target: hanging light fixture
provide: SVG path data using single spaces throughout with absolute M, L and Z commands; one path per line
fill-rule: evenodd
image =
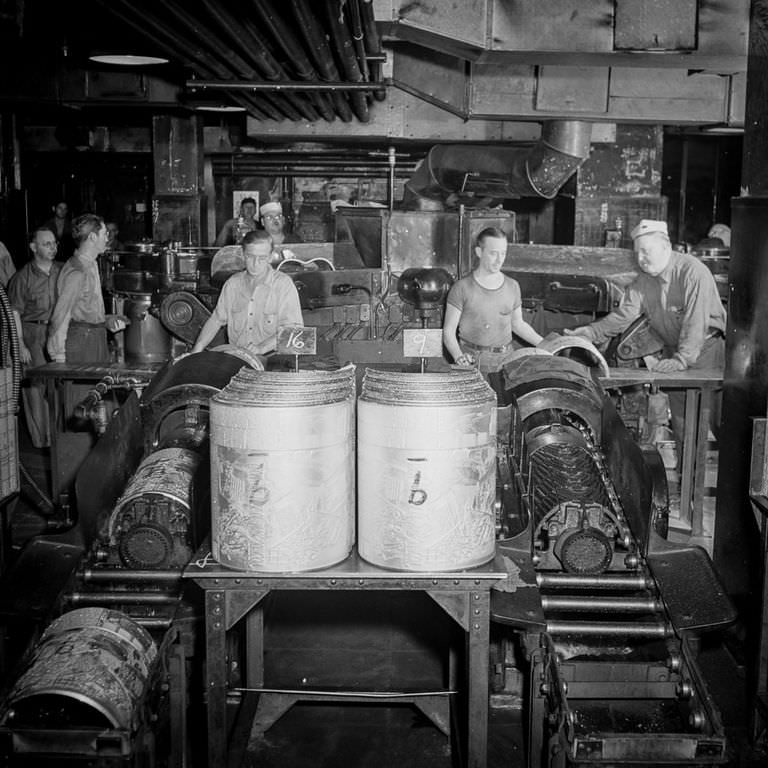
M 197 111 L 210 112 L 218 112 L 222 113 L 229 112 L 244 112 L 246 111 L 245 107 L 231 105 L 217 104 L 212 104 L 210 105 L 198 105 L 193 108 Z
M 158 56 L 132 54 L 124 53 L 120 54 L 108 53 L 98 53 L 89 56 L 89 60 L 97 63 L 118 66 L 146 66 L 166 64 L 170 61 L 166 58 Z

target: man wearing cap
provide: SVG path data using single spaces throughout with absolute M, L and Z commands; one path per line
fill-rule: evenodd
M 631 233 L 640 274 L 628 287 L 620 306 L 614 311 L 594 323 L 564 332 L 570 335 L 580 335 L 597 344 L 621 333 L 641 314 L 646 315 L 652 328 L 665 343 L 664 358 L 655 365 L 654 370 L 661 372 L 681 371 L 690 368 L 718 368 L 724 365 L 724 339 L 726 316 L 713 275 L 701 261 L 690 255 L 677 252 L 671 248 L 666 222 L 643 219 Z
M 246 233 L 258 229 L 255 218 L 257 210 L 257 204 L 255 199 L 251 197 L 244 197 L 240 204 L 240 211 L 238 216 L 225 222 L 218 234 L 214 242 L 215 247 L 221 247 L 227 245 L 238 245 Z
M 694 369 L 721 369 L 724 365 L 724 337 L 726 325 L 726 314 L 712 273 L 698 258 L 672 249 L 666 222 L 643 219 L 631 233 L 640 273 L 628 287 L 619 307 L 601 319 L 588 325 L 564 331 L 565 335 L 580 335 L 598 345 L 622 332 L 641 314 L 647 317 L 651 327 L 664 342 L 663 358 L 652 369 L 664 373 Z M 682 434 L 684 401 L 678 402 L 679 391 L 669 394 L 673 429 L 678 436 Z
M 215 309 L 202 328 L 192 348 L 191 353 L 201 352 L 212 341 L 221 327 L 226 324 L 229 344 L 247 349 L 252 353 L 261 355 L 275 350 L 279 327 L 293 325 L 304 326 L 298 292 L 291 278 L 283 272 L 273 269 L 270 264 L 272 251 L 269 235 L 261 229 L 245 234 L 242 244 L 245 269 L 231 276 L 224 284 Z
M 289 250 L 283 247 L 284 245 L 302 242 L 301 238 L 296 235 L 284 232 L 285 220 L 282 209 L 282 205 L 276 201 L 271 201 L 261 206 L 259 210 L 262 225 L 271 238 L 273 246 L 273 252 L 278 254 L 278 258 L 274 259 L 278 262 L 285 258 L 290 258 L 292 255 Z

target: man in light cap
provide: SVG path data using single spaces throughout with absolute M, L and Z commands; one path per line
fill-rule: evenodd
M 282 246 L 286 244 L 302 242 L 300 237 L 284 232 L 285 220 L 280 202 L 275 201 L 271 201 L 262 205 L 259 210 L 262 225 L 271 238 L 274 250 L 279 254 L 278 261 L 290 257 L 286 251 Z
M 647 317 L 652 328 L 664 342 L 663 358 L 652 369 L 664 373 L 694 369 L 721 369 L 724 365 L 724 337 L 726 325 L 726 314 L 712 273 L 698 258 L 672 250 L 665 221 L 643 219 L 631 232 L 640 273 L 628 287 L 618 308 L 596 322 L 563 332 L 568 335 L 579 335 L 598 345 L 621 333 L 641 314 Z M 684 393 L 674 392 L 669 394 L 673 429 L 678 437 L 682 434 L 684 399 L 679 402 L 677 396 Z

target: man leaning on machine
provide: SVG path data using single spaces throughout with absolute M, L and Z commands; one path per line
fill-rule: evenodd
M 724 365 L 726 316 L 714 277 L 706 265 L 694 256 L 672 250 L 666 222 L 644 219 L 631 231 L 639 274 L 628 287 L 618 308 L 596 322 L 570 330 L 564 330 L 564 334 L 581 336 L 598 345 L 622 332 L 640 315 L 646 316 L 652 329 L 664 343 L 662 357 L 651 369 L 662 374 L 695 369 L 722 369 Z M 679 443 L 683 433 L 685 393 L 681 391 L 668 392 L 675 440 Z

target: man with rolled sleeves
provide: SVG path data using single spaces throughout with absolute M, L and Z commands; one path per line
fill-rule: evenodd
M 247 233 L 242 242 L 245 269 L 229 277 L 223 287 L 214 310 L 203 326 L 191 350 L 192 354 L 203 351 L 214 338 L 222 326 L 227 326 L 228 340 L 230 344 L 246 349 L 253 354 L 262 355 L 275 351 L 279 326 L 304 326 L 298 292 L 291 278 L 270 265 L 272 254 L 272 244 L 269 235 L 262 230 Z
M 712 272 L 695 256 L 673 250 L 665 221 L 643 219 L 631 232 L 640 273 L 628 287 L 618 308 L 596 322 L 564 332 L 568 335 L 579 335 L 597 344 L 621 333 L 640 315 L 646 315 L 651 327 L 664 343 L 662 358 L 653 367 L 654 371 L 668 373 L 690 369 L 720 369 L 724 368 L 726 315 Z M 669 394 L 672 425 L 678 444 L 683 433 L 685 394 L 675 390 Z
M 57 240 L 54 232 L 49 227 L 38 227 L 29 235 L 29 246 L 33 259 L 23 266 L 11 279 L 8 289 L 8 295 L 17 329 L 19 341 L 21 362 L 26 367 L 38 367 L 48 362 L 45 350 L 49 322 L 56 300 L 56 287 L 61 264 L 55 261 L 57 250 Z M 37 448 L 50 447 L 50 431 L 48 407 L 45 397 L 45 386 L 43 381 L 35 379 L 29 382 L 29 386 L 23 386 L 21 391 L 27 425 L 33 445 Z

